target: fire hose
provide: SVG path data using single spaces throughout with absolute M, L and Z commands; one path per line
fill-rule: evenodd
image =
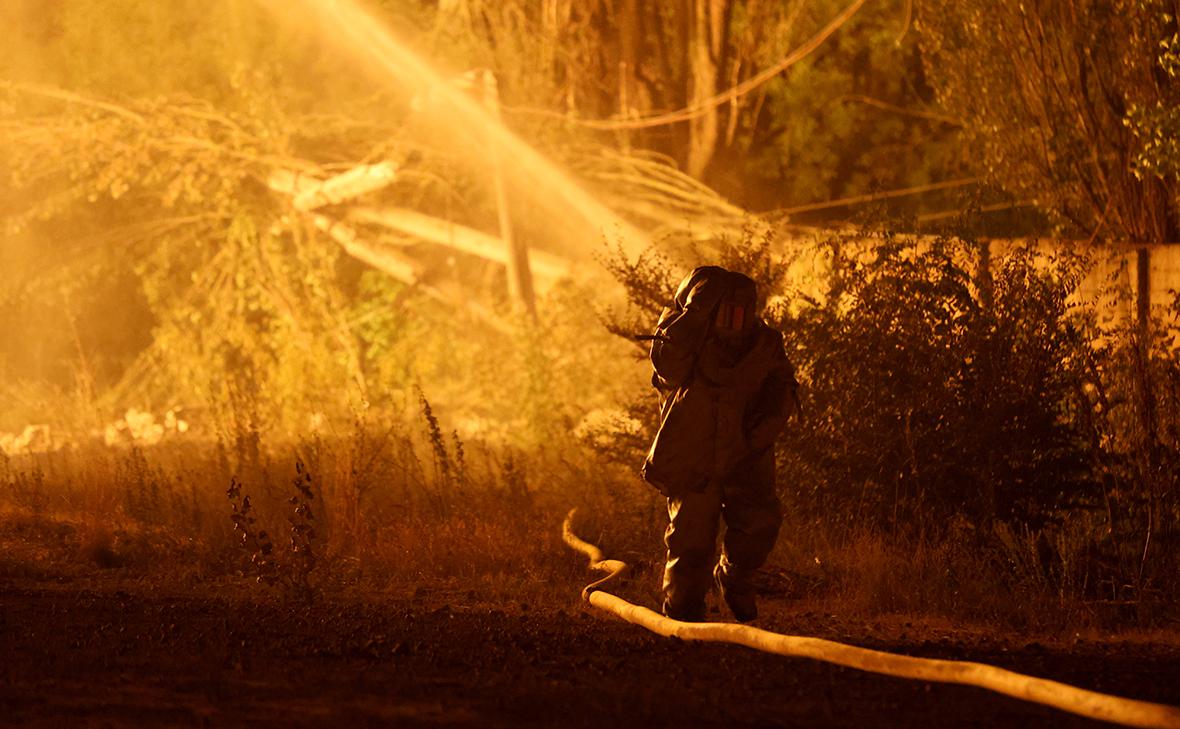
M 872 673 L 930 682 L 970 685 L 1089 718 L 1131 726 L 1167 729 L 1180 729 L 1180 707 L 1113 696 L 976 662 L 922 658 L 857 647 L 825 639 L 776 633 L 746 625 L 720 622 L 689 623 L 669 618 L 604 591 L 607 585 L 623 576 L 630 567 L 623 561 L 605 558 L 600 548 L 578 537 L 571 528 L 576 509 L 570 511 L 563 524 L 563 538 L 566 544 L 587 557 L 592 570 L 605 572 L 606 576 L 586 586 L 582 592 L 583 599 L 592 605 L 662 636 L 691 641 L 732 643 L 783 656 L 809 658 Z

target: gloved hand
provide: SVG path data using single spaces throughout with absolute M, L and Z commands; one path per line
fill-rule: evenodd
M 681 282 L 670 306 L 664 309 L 656 328 L 657 339 L 653 340 L 651 358 L 654 367 L 653 384 L 660 389 L 674 389 L 682 385 L 690 375 L 698 352 L 711 331 L 715 309 L 728 290 L 728 272 L 715 266 L 698 267 Z

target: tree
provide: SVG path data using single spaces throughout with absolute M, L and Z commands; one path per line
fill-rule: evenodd
M 103 405 L 207 404 L 253 426 L 297 427 L 309 411 L 340 412 L 361 398 L 378 398 L 435 374 L 469 390 L 468 403 L 480 400 L 467 375 L 482 366 L 455 367 L 457 331 L 476 361 L 498 346 L 497 363 L 511 365 L 514 356 L 557 362 L 542 340 L 522 353 L 508 347 L 517 332 L 501 318 L 504 249 L 483 228 L 496 217 L 484 171 L 470 161 L 468 147 L 436 145 L 428 124 L 415 125 L 411 92 L 379 93 L 338 56 L 309 53 L 318 36 L 268 22 L 242 0 L 228 0 L 209 15 L 199 2 L 159 7 L 112 0 L 112 17 L 102 19 L 93 0 L 62 0 L 51 7 L 52 23 L 75 31 L 46 39 L 32 20 L 18 25 L 20 44 L 43 63 L 0 65 L 0 260 L 14 265 L 0 269 L 0 322 L 16 321 L 25 312 L 66 307 L 61 325 L 45 325 L 46 315 L 0 344 L 0 368 L 10 359 L 34 376 L 45 359 L 21 357 L 32 343 L 53 342 L 44 351 L 112 360 L 93 382 Z M 98 341 L 85 333 L 92 321 L 79 320 L 82 336 L 71 336 L 69 316 L 92 304 L 95 319 L 134 309 L 138 337 Z M 243 54 L 181 43 L 169 29 L 188 28 L 194 38 L 215 35 L 229 25 L 248 36 Z M 85 62 L 110 47 L 124 47 L 126 56 L 106 74 Z M 550 280 L 568 264 L 537 252 L 533 269 Z M 341 206 L 362 193 L 369 208 L 354 211 Z M 224 12 L 253 12 L 244 25 L 234 25 Z M 68 366 L 52 371 L 58 386 L 68 385 Z M 427 370 L 425 350 L 438 351 L 436 372 Z M 507 393 L 505 370 L 496 368 L 494 386 Z M 111 292 L 111 280 L 133 293 Z
M 1126 122 L 1140 144 L 1140 151 L 1136 161 L 1136 173 L 1140 178 L 1153 176 L 1164 181 L 1180 179 L 1180 106 L 1173 93 L 1157 100 L 1154 106 L 1133 105 L 1129 110 Z M 1160 15 L 1166 27 L 1171 24 L 1171 35 L 1160 40 L 1159 68 L 1166 76 L 1166 81 L 1174 90 L 1180 82 L 1180 32 L 1175 24 L 1180 7 L 1169 13 L 1165 12 Z
M 460 44 L 471 49 L 468 57 L 497 71 L 510 119 L 560 153 L 591 130 L 607 146 L 674 159 L 682 170 L 747 208 L 778 208 L 887 189 L 903 188 L 963 176 L 963 161 L 955 155 L 956 120 L 929 109 L 933 98 L 918 56 L 917 35 L 909 30 L 908 0 L 869 3 L 841 0 L 770 2 L 763 0 L 685 0 L 676 3 L 604 2 L 597 0 L 549 0 L 543 3 L 450 0 L 438 17 L 440 54 Z
M 707 171 L 719 138 L 719 108 L 711 102 L 718 91 L 719 74 L 724 68 L 727 52 L 725 46 L 730 3 L 726 0 L 691 0 L 689 12 L 689 52 L 690 82 L 688 92 L 688 108 L 696 111 L 690 120 L 686 158 L 686 170 L 691 176 L 702 179 Z
M 1152 122 L 1180 104 L 1180 87 L 1174 71 L 1160 64 L 1160 44 L 1175 37 L 1177 4 L 1171 0 L 969 0 L 953 3 L 920 3 L 920 17 L 925 65 L 944 109 L 964 122 L 966 138 L 986 172 L 1013 194 L 1034 199 L 1040 207 L 1054 214 L 1062 228 L 1091 237 L 1146 243 L 1180 240 L 1180 189 L 1174 168 L 1163 167 L 1151 173 L 1152 140 L 1164 138 L 1152 129 Z

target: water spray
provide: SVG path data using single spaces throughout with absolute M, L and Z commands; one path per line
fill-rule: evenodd
M 617 243 L 630 255 L 636 255 L 650 244 L 650 236 L 624 219 L 597 200 L 555 164 L 503 125 L 483 104 L 447 79 L 389 31 L 382 23 L 352 0 L 300 0 L 279 4 L 271 0 L 264 1 L 277 14 L 285 16 L 300 13 L 313 21 L 323 37 L 334 41 L 342 53 L 378 72 L 382 78 L 398 89 L 408 91 L 418 99 L 427 99 L 437 125 L 458 136 L 470 137 L 480 149 L 490 144 L 502 159 L 511 161 L 513 174 L 522 176 L 539 199 L 561 201 L 560 219 L 568 221 L 570 211 L 576 215 L 574 227 L 580 223 L 590 230 L 593 239 L 605 238 Z M 587 238 L 571 230 L 570 237 Z M 584 255 L 588 250 L 568 251 Z

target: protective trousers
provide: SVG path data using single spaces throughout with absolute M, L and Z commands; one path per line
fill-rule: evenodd
M 752 591 L 751 579 L 755 571 L 763 565 L 775 543 L 782 520 L 781 507 L 775 491 L 775 466 L 772 449 L 767 450 L 740 463 L 725 479 L 711 481 L 703 492 L 690 491 L 668 499 L 670 523 L 665 532 L 667 555 L 663 586 L 666 613 L 679 619 L 700 620 L 704 618 L 705 596 L 711 583 L 720 519 L 724 519 L 726 527 L 722 555 L 718 568 L 718 578 L 724 580 L 727 591 Z

